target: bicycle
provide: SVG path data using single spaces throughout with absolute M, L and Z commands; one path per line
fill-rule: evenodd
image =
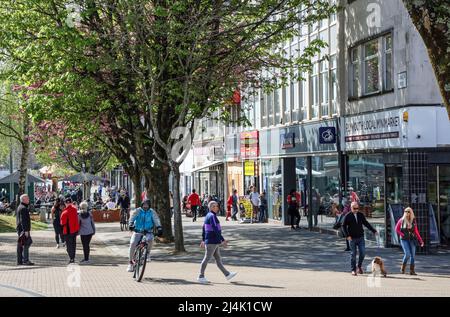
M 120 225 L 121 231 L 127 231 L 128 229 L 128 210 L 126 208 L 122 208 L 120 214 Z
M 133 277 L 137 282 L 141 282 L 142 278 L 143 278 L 145 269 L 146 267 L 148 255 L 149 254 L 147 238 L 146 237 L 149 232 L 148 231 L 144 231 L 140 233 L 144 234 L 138 243 L 132 259 L 133 263 L 133 273 L 134 271 Z

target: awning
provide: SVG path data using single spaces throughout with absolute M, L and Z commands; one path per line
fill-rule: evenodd
M 19 178 L 20 174 L 19 171 L 17 171 L 1 179 L 0 180 L 0 184 L 17 183 L 19 183 Z M 27 178 L 26 182 L 29 184 L 32 183 L 45 183 L 45 180 L 44 180 L 29 173 L 27 173 Z
M 211 162 L 207 164 L 200 167 L 198 167 L 189 171 L 191 173 L 197 172 L 202 170 L 205 169 L 215 166 L 217 166 L 223 164 L 225 164 L 221 161 L 217 161 L 215 162 Z

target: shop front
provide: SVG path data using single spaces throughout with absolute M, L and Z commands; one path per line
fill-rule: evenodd
M 261 164 L 262 190 L 267 193 L 269 218 L 283 221 L 284 224 L 288 224 L 287 209 L 287 196 L 292 189 L 301 193 L 302 203 L 302 217 L 309 226 L 327 226 L 331 227 L 334 222 L 331 206 L 333 201 L 339 202 L 340 167 L 338 163 L 337 140 L 337 125 L 335 120 L 321 122 L 316 124 L 298 125 L 281 128 L 260 131 L 261 153 Z
M 346 202 L 359 201 L 360 209 L 379 232 L 380 236 L 374 236 L 368 230 L 365 237 L 387 247 L 401 245 L 398 236 L 395 232 L 395 224 L 402 217 L 404 208 L 408 206 L 413 208 L 421 234 L 427 245 L 420 252 L 427 252 L 435 245 L 448 246 L 450 222 L 447 198 L 450 192 L 450 151 L 448 150 L 450 125 L 445 108 L 427 106 L 429 107 L 409 107 L 343 118 L 343 128 L 342 143 L 347 155 Z

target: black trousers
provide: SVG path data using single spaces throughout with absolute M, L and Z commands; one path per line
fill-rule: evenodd
M 17 243 L 17 263 L 20 264 L 24 263 L 29 262 L 29 249 L 33 241 L 32 240 L 30 235 L 26 240 L 24 245 L 23 246 L 19 243 Z
M 196 206 L 191 206 L 191 208 L 193 216 L 193 221 L 196 221 L 197 217 L 197 212 L 198 206 L 194 205 Z
M 76 249 L 76 234 L 67 234 L 69 235 L 65 235 L 66 245 L 67 252 L 71 261 L 75 259 Z
M 89 260 L 90 250 L 90 243 L 93 235 L 92 234 L 90 235 L 81 235 L 82 247 L 83 245 L 84 260 L 88 261 Z
M 294 227 L 294 222 L 296 227 L 299 227 L 300 218 L 300 214 L 298 209 L 292 209 L 288 211 L 290 216 L 290 219 L 291 227 Z

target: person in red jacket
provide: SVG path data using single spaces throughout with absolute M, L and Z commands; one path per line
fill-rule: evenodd
M 194 190 L 193 188 L 192 193 L 188 198 L 188 202 L 191 206 L 191 210 L 193 215 L 193 222 L 195 222 L 197 218 L 197 210 L 200 205 L 200 198 L 195 189 Z
M 288 209 L 288 213 L 290 217 L 291 221 L 291 229 L 299 229 L 300 215 L 299 210 L 301 203 L 301 198 L 300 193 L 299 193 L 294 189 L 292 189 L 287 197 Z M 294 228 L 294 224 L 295 222 L 296 226 Z M 296 220 L 294 219 L 297 218 Z
M 63 233 L 65 236 L 66 245 L 68 254 L 70 259 L 69 264 L 75 263 L 76 243 L 76 239 L 79 229 L 79 223 L 77 209 L 73 206 L 71 198 L 65 198 L 66 207 L 61 214 L 61 225 L 63 229 Z

